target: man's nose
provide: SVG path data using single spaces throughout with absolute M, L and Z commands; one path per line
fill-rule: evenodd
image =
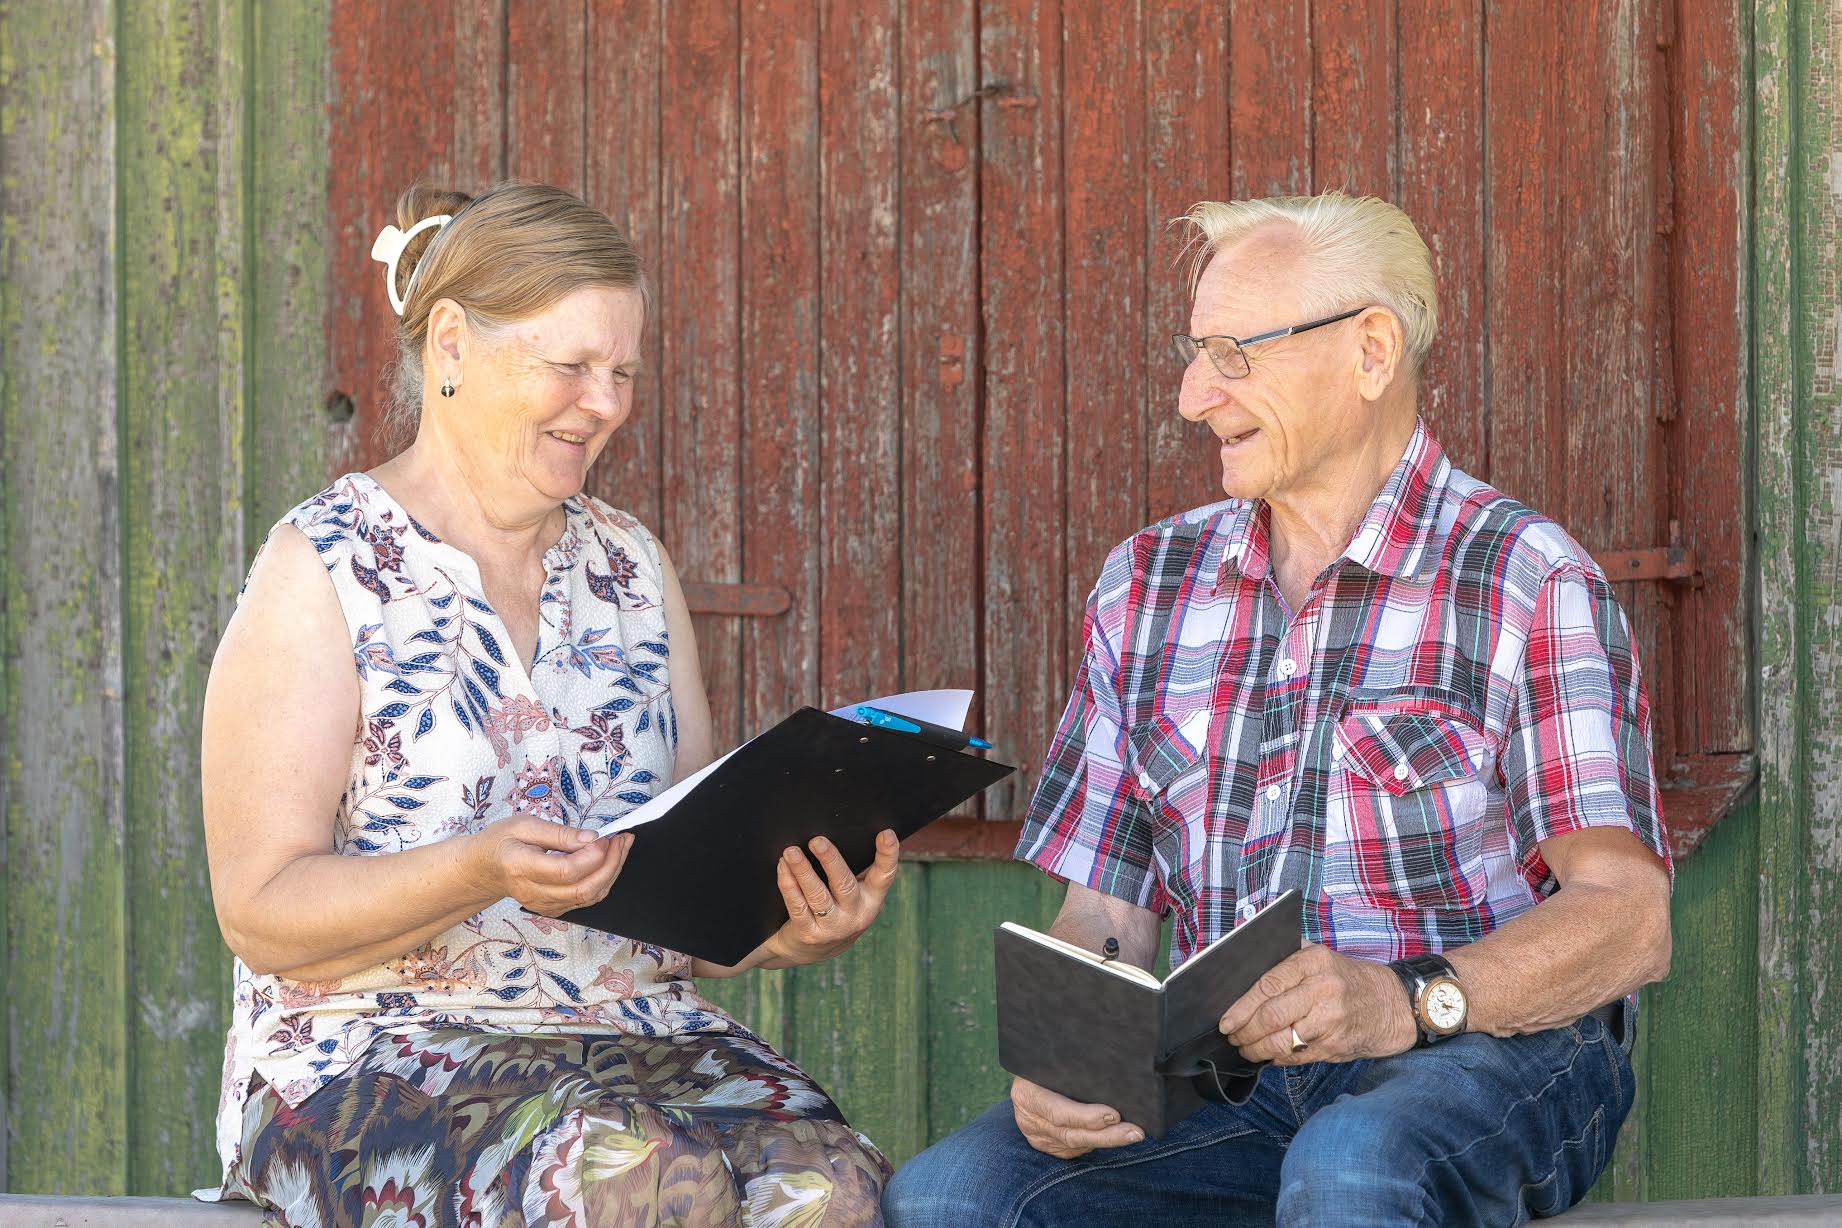
M 1206 357 L 1199 354 L 1197 360 L 1192 362 L 1185 370 L 1179 394 L 1178 413 L 1185 419 L 1192 422 L 1200 422 L 1226 401 L 1226 381 L 1220 378 Z

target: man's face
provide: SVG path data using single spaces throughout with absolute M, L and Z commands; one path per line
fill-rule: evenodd
M 1238 378 L 1225 377 L 1206 354 L 1199 354 L 1184 372 L 1178 410 L 1186 420 L 1205 422 L 1221 441 L 1223 488 L 1230 497 L 1282 499 L 1310 486 L 1326 461 L 1357 445 L 1368 432 L 1371 418 L 1355 388 L 1361 355 L 1351 320 L 1257 344 L 1244 350 L 1249 372 Z M 1247 337 L 1308 322 L 1297 298 L 1304 258 L 1290 226 L 1261 229 L 1213 256 L 1198 284 L 1189 327 L 1191 335 Z M 1337 304 L 1337 310 L 1364 304 Z

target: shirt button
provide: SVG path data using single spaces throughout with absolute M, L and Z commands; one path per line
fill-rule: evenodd
M 1408 778 L 1409 772 L 1409 765 L 1404 761 L 1396 764 L 1393 772 L 1394 778 L 1398 781 L 1404 781 Z
M 1283 678 L 1289 678 L 1297 673 L 1297 662 L 1290 658 L 1281 658 L 1278 663 L 1278 673 Z
M 1282 792 L 1279 786 L 1275 785 L 1269 785 L 1264 792 L 1268 801 L 1277 801 L 1280 797 Z
M 1241 902 L 1237 910 L 1242 920 L 1246 920 L 1251 918 L 1257 910 L 1256 905 L 1250 900 Z

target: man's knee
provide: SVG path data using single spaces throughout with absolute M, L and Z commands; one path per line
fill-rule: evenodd
M 1427 1194 L 1422 1180 L 1427 1164 L 1411 1128 L 1384 1112 L 1372 1111 L 1359 1096 L 1343 1098 L 1312 1116 L 1291 1142 L 1281 1167 L 1276 1220 L 1278 1226 L 1357 1224 L 1382 1225 L 1427 1223 Z
M 886 1223 L 893 1228 L 974 1228 L 1002 1223 L 1020 1188 L 1026 1184 L 1037 1161 L 1053 1165 L 1055 1161 L 1032 1150 L 1016 1128 L 1009 1102 L 1003 1102 L 901 1166 L 885 1191 L 883 1206 Z

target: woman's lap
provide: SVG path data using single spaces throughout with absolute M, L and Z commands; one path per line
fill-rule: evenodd
M 663 1038 L 503 1035 L 453 1029 L 380 1037 L 350 1072 L 291 1109 L 266 1087 L 252 1095 L 245 1115 L 243 1160 L 233 1177 L 233 1190 L 278 1209 L 287 1224 L 541 1224 L 750 1224 L 801 1209 L 793 1222 L 842 1225 L 879 1222 L 878 1203 L 889 1166 L 810 1080 L 761 1042 L 747 1036 L 699 1034 Z

